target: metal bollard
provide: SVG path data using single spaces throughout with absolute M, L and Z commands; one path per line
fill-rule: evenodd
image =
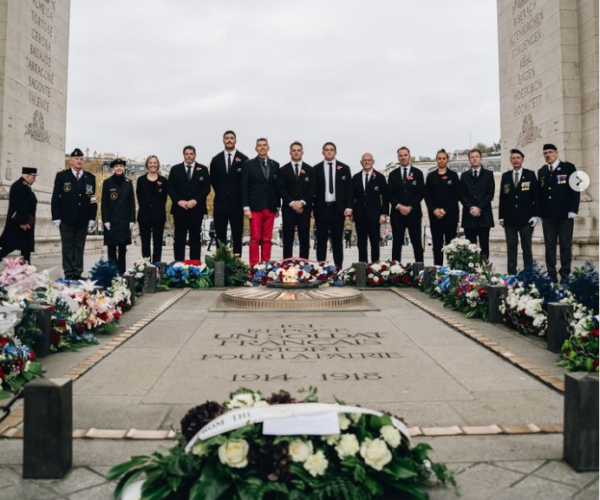
M 156 293 L 157 281 L 157 267 L 150 265 L 145 267 L 144 272 L 144 285 L 143 289 L 145 294 L 146 293 L 152 294 Z
M 565 340 L 567 340 L 569 336 L 569 321 L 573 312 L 573 306 L 569 304 L 557 303 L 549 303 L 547 312 L 548 316 L 547 345 L 549 350 L 554 353 L 560 353 Z
M 356 282 L 355 286 L 358 288 L 362 288 L 366 287 L 366 263 L 362 262 L 352 263 L 352 266 L 355 270 L 355 278 Z
M 33 314 L 37 325 L 41 332 L 41 336 L 35 343 L 33 347 L 36 357 L 41 358 L 46 357 L 51 351 L 50 332 L 51 334 L 51 307 L 35 304 L 29 306 L 29 307 Z
M 214 286 L 220 288 L 225 287 L 225 262 L 220 261 L 216 261 L 214 271 Z
M 431 287 L 434 281 L 434 277 L 437 270 L 438 269 L 434 266 L 426 266 L 424 269 L 424 274 L 422 284 L 423 290 L 426 291 Z
M 131 294 L 131 307 L 135 306 L 136 302 L 136 281 L 135 276 L 129 275 L 124 276 Z
M 508 287 L 504 285 L 488 285 L 488 323 L 503 323 L 504 317 L 500 310 L 500 306 L 503 300 L 503 296 L 507 293 Z
M 586 375 L 582 379 L 571 374 L 565 374 L 563 453 L 564 460 L 578 472 L 587 471 L 597 471 L 599 467 L 599 381 L 597 376 Z
M 417 279 L 419 276 L 420 271 L 424 270 L 424 263 L 420 262 L 415 262 L 413 265 L 412 269 L 412 273 L 413 279 Z
M 60 379 L 36 379 L 28 383 L 25 387 L 24 420 L 23 473 L 23 478 L 40 479 L 56 479 L 61 478 L 72 468 L 72 443 L 73 423 L 72 400 L 72 380 L 65 378 Z

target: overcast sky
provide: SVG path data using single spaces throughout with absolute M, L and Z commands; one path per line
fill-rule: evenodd
M 71 7 L 67 132 L 67 150 L 90 147 L 90 151 L 111 152 L 142 160 L 150 154 L 157 154 L 162 163 L 180 163 L 184 144 L 196 145 L 199 161 L 205 164 L 222 149 L 222 133 L 227 129 L 236 130 L 239 150 L 252 157 L 256 138 L 266 136 L 271 144 L 270 156 L 283 164 L 289 161 L 289 145 L 294 139 L 303 142 L 307 163 L 322 161 L 321 148 L 324 141 L 334 141 L 338 147 L 338 159 L 358 170 L 360 157 L 366 151 L 374 153 L 377 169 L 396 159 L 396 148 L 406 144 L 415 156 L 434 156 L 438 148 L 463 149 L 480 141 L 490 144 L 500 138 L 496 0 L 408 1 L 303 0 L 299 1 L 232 0 L 227 2 L 188 0 L 72 0 Z

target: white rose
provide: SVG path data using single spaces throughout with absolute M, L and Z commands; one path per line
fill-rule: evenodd
M 394 427 L 390 425 L 386 425 L 381 428 L 380 433 L 382 437 L 388 445 L 394 448 L 398 447 L 401 442 L 401 437 L 399 431 Z
M 252 407 L 254 404 L 254 396 L 249 393 L 241 393 L 243 394 L 238 394 L 234 396 L 231 400 L 228 405 L 231 409 L 239 408 Z
M 268 402 L 264 400 L 259 400 L 254 403 L 254 407 L 266 407 L 270 406 Z
M 318 450 L 317 453 L 310 455 L 304 463 L 303 467 L 314 477 L 324 474 L 328 466 L 328 462 L 323 452 Z
M 341 438 L 342 437 L 338 434 L 334 434 L 330 435 L 326 435 L 322 436 L 322 438 L 328 445 L 333 446 L 337 444 Z
M 202 442 L 198 442 L 193 446 L 192 450 L 192 454 L 201 457 L 205 456 L 209 454 L 209 447 L 207 446 Z
M 350 427 L 351 423 L 351 422 L 345 415 L 340 413 L 338 416 L 339 418 L 339 422 L 340 430 L 346 430 Z
M 224 443 L 219 447 L 218 452 L 219 459 L 222 464 L 234 468 L 242 468 L 247 466 L 248 462 L 247 458 L 249 447 L 247 441 L 241 439 L 237 440 L 231 440 Z
M 304 462 L 312 455 L 313 451 L 313 447 L 312 442 L 306 442 L 302 440 L 296 440 L 289 443 L 288 453 L 290 457 L 293 462 Z
M 353 434 L 343 434 L 338 444 L 335 449 L 340 459 L 347 457 L 356 455 L 360 449 L 360 446 L 357 437 Z
M 367 437 L 361 446 L 360 453 L 363 458 L 365 463 L 376 470 L 381 471 L 385 465 L 389 463 L 392 459 L 392 455 L 385 442 L 381 439 L 372 440 Z

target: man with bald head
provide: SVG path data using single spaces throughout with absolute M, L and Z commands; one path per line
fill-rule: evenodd
M 380 257 L 380 224 L 386 223 L 389 210 L 389 205 L 387 197 L 387 185 L 384 175 L 374 170 L 375 161 L 372 154 L 364 153 L 361 159 L 362 171 L 353 176 L 353 220 L 355 224 L 360 262 L 369 262 L 367 247 L 369 240 L 371 247 L 371 262 L 377 262 Z

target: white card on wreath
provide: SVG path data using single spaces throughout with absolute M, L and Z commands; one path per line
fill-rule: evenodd
M 323 435 L 340 434 L 339 420 L 337 412 L 327 412 L 323 413 L 310 415 L 303 415 L 265 420 L 263 424 L 263 435 L 273 435 L 277 436 L 290 435 Z

